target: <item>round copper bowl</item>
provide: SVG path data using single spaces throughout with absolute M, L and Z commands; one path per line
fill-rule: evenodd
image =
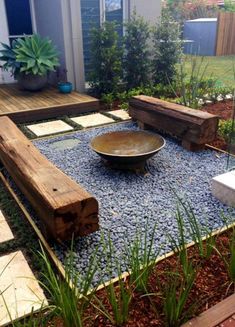
M 91 148 L 98 154 L 105 159 L 114 164 L 119 168 L 131 168 L 145 165 L 146 160 L 154 155 L 165 146 L 165 140 L 159 135 L 151 133 L 144 131 L 118 131 L 116 132 L 111 132 L 97 136 L 91 142 Z

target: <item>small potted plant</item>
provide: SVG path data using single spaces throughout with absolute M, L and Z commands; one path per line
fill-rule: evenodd
M 27 36 L 14 40 L 11 47 L 6 44 L 1 43 L 3 48 L 0 52 L 0 61 L 4 61 L 3 68 L 4 69 L 12 72 L 12 74 L 18 82 L 21 88 L 32 91 L 37 91 L 43 88 L 47 83 L 48 78 L 48 74 L 50 71 L 54 71 L 57 66 L 59 66 L 58 54 L 51 40 L 47 38 L 41 38 L 38 34 L 34 34 L 31 36 Z
M 57 77 L 59 81 L 58 84 L 58 88 L 59 92 L 66 94 L 71 93 L 73 89 L 73 85 L 72 83 L 67 81 L 67 70 L 65 69 L 61 69 L 63 70 L 58 69 L 57 72 Z

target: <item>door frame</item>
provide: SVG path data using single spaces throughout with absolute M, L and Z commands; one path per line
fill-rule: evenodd
M 9 36 L 7 19 L 5 6 L 5 2 L 4 0 L 0 0 L 0 15 L 1 19 L 0 28 L 0 41 L 9 45 Z M 6 83 L 14 82 L 14 79 L 11 75 L 11 74 L 5 71 L 3 71 L 0 67 L 0 82 L 1 84 Z

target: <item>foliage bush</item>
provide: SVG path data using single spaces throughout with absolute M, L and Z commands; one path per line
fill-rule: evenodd
M 112 109 L 114 100 L 115 100 L 115 95 L 112 93 L 108 93 L 106 94 L 102 94 L 101 101 L 106 105 L 107 109 Z
M 148 23 L 144 21 L 143 17 L 138 17 L 135 12 L 131 18 L 129 22 L 125 24 L 124 50 L 123 66 L 124 68 L 124 79 L 126 83 L 128 89 L 135 88 L 139 86 L 148 84 L 150 75 L 150 53 L 149 49 L 150 41 L 150 28 Z
M 169 81 L 172 82 L 176 74 L 176 65 L 179 61 L 182 53 L 182 43 L 180 39 L 180 33 L 179 24 L 174 21 L 167 13 L 163 13 L 160 24 L 159 22 L 154 30 L 153 37 L 154 48 L 153 69 L 153 79 L 155 83 L 161 83 L 167 85 L 169 84 Z
M 89 82 L 93 91 L 96 95 L 100 95 L 106 93 L 117 92 L 119 83 L 120 83 L 122 67 L 121 63 L 122 51 L 118 43 L 119 36 L 116 30 L 116 24 L 112 22 L 106 22 L 98 29 L 93 29 L 91 33 L 91 65 L 90 63 L 91 72 L 89 78 Z
M 165 5 L 165 10 L 169 12 L 175 20 L 179 22 L 181 25 L 187 20 L 191 19 L 204 18 L 213 17 L 217 17 L 218 8 L 217 5 L 213 5 L 208 6 L 208 2 L 205 0 L 190 0 L 192 1 L 184 0 L 166 0 Z
M 224 3 L 223 11 L 230 12 L 235 12 L 235 3 L 231 0 L 225 0 Z
M 222 136 L 228 143 L 232 135 L 234 126 L 234 120 L 230 119 L 231 120 L 220 120 L 219 124 L 218 133 L 221 137 Z

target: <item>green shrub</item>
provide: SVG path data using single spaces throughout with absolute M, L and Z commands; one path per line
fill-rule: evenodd
M 124 110 L 128 110 L 129 108 L 129 103 L 128 102 L 124 102 L 120 104 L 119 107 L 120 109 Z
M 172 82 L 176 74 L 176 65 L 179 61 L 181 56 L 182 50 L 182 43 L 180 39 L 180 31 L 179 26 L 167 13 L 163 13 L 160 24 L 158 23 L 153 34 L 154 51 L 153 64 L 153 79 L 155 83 L 161 83 L 167 85 L 169 84 L 169 81 Z
M 140 86 L 145 85 L 149 82 L 150 74 L 150 54 L 149 47 L 150 29 L 148 23 L 144 21 L 143 17 L 139 17 L 134 13 L 129 22 L 125 24 L 124 50 L 124 57 L 123 61 L 124 69 L 124 79 L 127 85 L 127 89 L 135 88 Z
M 153 88 L 154 88 L 154 92 L 153 96 L 162 98 L 174 98 L 176 95 L 174 89 L 176 89 L 175 83 L 173 82 L 169 85 L 170 84 L 166 85 L 160 83 L 156 84 Z
M 98 95 L 117 92 L 121 76 L 121 63 L 122 51 L 118 43 L 119 36 L 116 30 L 116 24 L 112 22 L 106 22 L 99 28 L 93 29 L 91 33 L 91 65 L 90 63 L 91 72 L 89 78 L 89 82 L 94 93 Z
M 234 126 L 234 120 L 230 119 L 231 120 L 220 120 L 219 124 L 218 133 L 221 137 L 222 136 L 228 143 L 232 135 Z
M 108 94 L 103 94 L 101 98 L 101 101 L 106 104 L 107 109 L 112 109 L 114 100 L 115 100 L 115 97 L 113 93 L 106 93 Z

